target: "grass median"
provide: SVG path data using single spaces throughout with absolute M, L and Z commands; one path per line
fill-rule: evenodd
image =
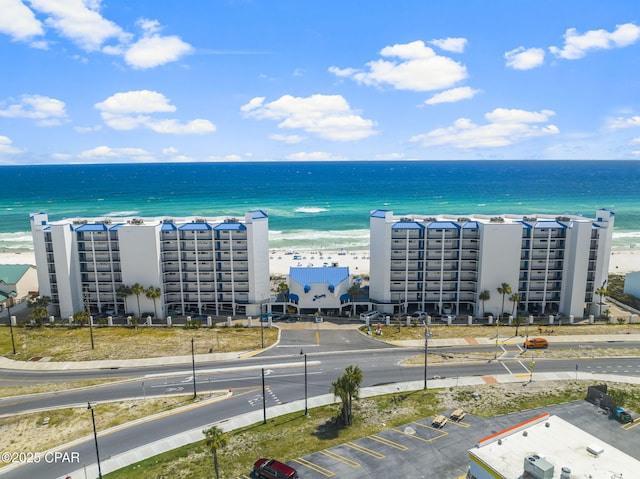
M 55 327 L 14 327 L 14 338 L 17 354 L 13 355 L 9 328 L 0 328 L 0 354 L 12 359 L 26 361 L 67 361 L 118 360 L 191 355 L 191 340 L 194 339 L 194 353 L 198 354 L 242 351 L 260 349 L 271 345 L 276 341 L 278 333 L 277 328 L 245 327 L 224 327 L 192 329 L 157 327 L 141 327 L 137 328 L 117 327 L 93 327 L 94 350 L 91 346 L 90 331 L 88 327 L 79 328 Z

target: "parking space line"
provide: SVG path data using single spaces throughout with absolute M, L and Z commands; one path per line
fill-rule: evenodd
M 366 436 L 369 438 L 380 443 L 399 450 L 405 451 L 409 449 L 408 447 L 390 440 L 376 435 L 369 435 L 371 436 Z
M 471 425 L 462 421 L 457 421 L 451 420 L 446 424 L 451 424 L 460 427 L 468 428 L 472 426 Z
M 448 434 L 449 433 L 443 432 L 443 434 L 430 439 L 426 439 L 413 434 L 405 433 L 405 432 L 398 429 L 392 429 L 390 430 L 404 435 L 408 437 L 428 443 L 433 441 L 433 440 L 444 436 Z M 424 426 L 422 427 L 429 428 L 428 426 Z
M 629 423 L 628 423 L 621 426 L 622 429 L 625 430 L 629 430 L 639 425 L 640 425 L 640 421 L 634 421 Z
M 323 467 L 313 463 L 303 458 L 298 458 L 292 460 L 292 461 L 304 466 L 321 474 L 326 477 L 330 477 L 335 476 L 335 473 Z
M 385 458 L 385 455 L 381 454 L 374 450 L 365 447 L 359 444 L 351 442 L 348 442 L 344 444 L 344 445 L 351 448 L 369 455 L 379 459 Z
M 319 451 L 319 453 L 324 455 L 337 461 L 347 465 L 353 468 L 361 467 L 361 464 L 346 457 L 334 452 L 330 450 Z
M 431 441 L 439 438 L 448 435 L 448 432 L 441 430 L 443 429 L 433 427 L 433 426 L 423 424 L 416 422 L 411 423 L 424 428 L 442 433 L 430 439 L 427 441 Z

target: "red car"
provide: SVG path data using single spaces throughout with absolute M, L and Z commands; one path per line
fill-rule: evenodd
M 296 470 L 289 466 L 276 460 L 270 459 L 262 458 L 255 462 L 253 470 L 259 477 L 267 479 L 299 479 Z

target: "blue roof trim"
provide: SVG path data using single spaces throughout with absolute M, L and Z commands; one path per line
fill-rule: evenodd
M 396 223 L 392 226 L 393 229 L 400 230 L 404 230 L 417 229 L 421 230 L 424 229 L 424 225 L 421 224 L 416 222 L 405 222 L 401 221 Z
M 289 273 L 290 279 L 301 285 L 319 284 L 324 284 L 337 285 L 349 277 L 349 267 L 291 267 Z
M 514 222 L 517 223 L 521 223 L 524 227 L 529 228 L 529 229 L 533 227 L 530 223 L 526 222 L 523 220 L 518 220 Z
M 460 225 L 456 223 L 449 221 L 433 221 L 426 227 L 429 229 L 460 229 Z
M 479 227 L 479 225 L 477 221 L 469 221 L 462 226 L 463 229 L 478 229 Z
M 199 231 L 212 230 L 211 226 L 207 223 L 188 223 L 179 227 L 179 230 L 184 231 Z
M 99 224 L 92 223 L 94 224 L 85 224 L 78 227 L 76 229 L 77 232 L 100 232 L 107 231 L 107 227 L 106 225 L 101 223 Z
M 566 228 L 568 227 L 564 224 L 557 221 L 537 221 L 534 226 L 534 228 L 539 229 L 561 228 Z
M 109 228 L 109 231 L 118 231 L 120 227 L 121 227 L 125 224 L 121 223 L 119 223 L 114 225 Z
M 266 218 L 268 217 L 267 213 L 263 210 L 256 210 L 249 212 L 252 214 L 252 218 L 255 219 L 259 219 Z
M 381 218 L 385 218 L 386 214 L 389 210 L 379 210 L 381 209 L 373 211 L 370 215 L 372 217 Z
M 239 231 L 246 230 L 246 226 L 244 224 L 240 223 L 221 223 L 212 228 L 217 231 Z
M 173 231 L 177 230 L 177 227 L 172 223 L 164 222 L 161 227 L 161 231 Z

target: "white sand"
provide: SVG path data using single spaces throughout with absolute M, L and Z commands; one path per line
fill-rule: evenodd
M 305 267 L 312 266 L 317 267 L 336 265 L 342 267 L 348 265 L 351 275 L 369 275 L 369 252 L 365 250 L 355 251 L 344 251 L 344 255 L 338 250 L 325 251 L 297 250 L 295 254 L 285 254 L 289 251 L 281 250 L 270 250 L 270 274 L 283 276 L 289 273 L 289 267 Z M 611 253 L 609 272 L 621 274 L 640 271 L 640 250 L 618 250 Z M 32 252 L 10 253 L 0 253 L 0 264 L 30 264 L 35 265 L 35 257 Z

